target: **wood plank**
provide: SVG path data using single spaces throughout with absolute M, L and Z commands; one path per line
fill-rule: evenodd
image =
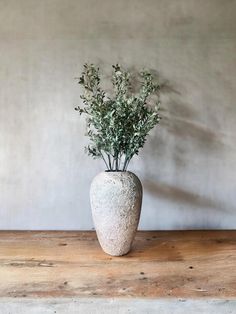
M 112 257 L 106 254 L 101 250 L 94 232 L 63 232 L 59 231 L 39 232 L 11 232 L 1 231 L 0 236 L 0 297 L 32 297 L 36 298 L 67 297 L 88 297 L 92 296 L 107 297 L 173 298 L 199 298 L 232 299 L 236 297 L 236 231 L 184 231 L 138 232 L 131 252 L 123 257 Z

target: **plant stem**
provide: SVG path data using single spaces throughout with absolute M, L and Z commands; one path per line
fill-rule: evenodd
M 122 157 L 122 153 L 118 156 L 121 156 L 119 158 L 119 162 L 118 167 L 120 170 L 120 166 Z
M 116 157 L 116 171 L 118 171 L 118 157 Z
M 126 155 L 123 167 L 123 171 L 127 170 L 126 169 L 126 165 L 128 160 L 128 157 Z
M 106 165 L 107 169 L 109 170 L 108 164 L 107 163 L 102 153 L 103 152 L 99 152 L 101 153 L 101 156 Z
M 125 169 L 125 172 L 127 170 L 129 163 L 131 159 L 130 157 L 127 161 Z
M 113 170 L 114 166 L 115 160 L 114 156 L 112 156 L 113 158 L 112 162 L 112 166 L 111 170 Z
M 118 160 L 119 156 L 118 158 L 119 154 L 117 153 L 116 153 L 115 157 L 116 155 L 115 160 L 115 167 L 116 171 L 120 170 L 117 168 L 119 168 L 118 163 L 119 158 Z
M 110 155 L 108 154 L 107 153 L 109 165 L 109 170 L 112 170 L 111 161 Z

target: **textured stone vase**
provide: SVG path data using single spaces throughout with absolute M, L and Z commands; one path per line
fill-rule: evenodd
M 107 253 L 114 256 L 119 256 L 127 254 L 130 250 L 138 225 L 140 216 L 142 201 L 142 186 L 140 181 L 136 175 L 131 172 L 126 171 L 124 172 L 101 172 L 93 179 L 90 190 L 90 197 L 93 219 L 99 242 L 103 250 Z

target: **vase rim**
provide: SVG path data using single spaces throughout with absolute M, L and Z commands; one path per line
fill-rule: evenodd
M 110 172 L 114 173 L 112 172 L 118 172 L 116 173 L 120 172 L 124 173 L 125 172 L 130 172 L 126 170 L 105 170 L 104 172 L 110 173 Z
M 123 176 L 128 175 L 126 176 L 135 175 L 136 177 L 136 174 L 131 171 L 110 171 L 104 170 L 106 171 L 101 171 L 100 174 L 115 176 Z

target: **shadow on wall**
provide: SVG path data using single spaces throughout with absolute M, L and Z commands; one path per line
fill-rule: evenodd
M 161 126 L 166 135 L 172 137 L 170 157 L 172 163 L 173 169 L 176 169 L 176 174 L 185 171 L 189 168 L 189 156 L 196 156 L 201 154 L 201 160 L 203 160 L 211 155 L 218 155 L 225 151 L 224 135 L 202 124 L 198 120 L 199 114 L 193 106 L 181 102 L 181 93 L 176 90 L 167 80 L 162 85 L 161 94 L 164 95 L 164 108 L 161 113 L 162 117 Z M 154 180 L 159 174 L 153 175 L 153 168 L 146 167 L 144 171 L 144 176 L 143 180 L 144 186 L 153 196 L 171 201 L 171 202 L 186 205 L 190 210 L 212 209 L 219 211 L 226 211 L 225 207 L 221 200 L 214 200 L 209 197 L 200 195 L 194 191 L 182 189 L 181 186 L 171 185 Z M 160 137 L 160 131 L 156 129 L 156 132 L 149 138 L 148 153 L 145 160 L 154 156 L 159 155 L 164 161 L 166 145 L 165 136 Z M 189 155 L 189 149 L 191 149 L 191 155 Z M 204 184 L 200 180 L 198 184 Z M 151 161 L 153 165 L 153 160 Z
M 222 210 L 226 211 L 223 207 L 219 207 L 219 202 L 207 198 L 199 195 L 190 191 L 187 191 L 175 186 L 167 185 L 169 184 L 155 182 L 148 180 L 142 180 L 143 184 L 145 189 L 146 189 L 153 195 L 160 198 L 166 199 L 173 202 L 182 204 L 189 205 L 200 208 L 213 208 L 222 211 Z
M 168 95 L 168 100 L 165 104 L 165 108 L 168 108 L 163 110 L 163 115 L 162 126 L 170 133 L 179 138 L 184 139 L 190 138 L 192 143 L 196 146 L 200 152 L 208 152 L 214 150 L 219 151 L 222 147 L 224 145 L 223 140 L 224 135 L 217 131 L 217 132 L 197 121 L 199 114 L 190 104 L 183 103 L 181 100 L 181 93 L 176 90 L 167 80 L 161 86 L 161 93 L 164 95 Z

